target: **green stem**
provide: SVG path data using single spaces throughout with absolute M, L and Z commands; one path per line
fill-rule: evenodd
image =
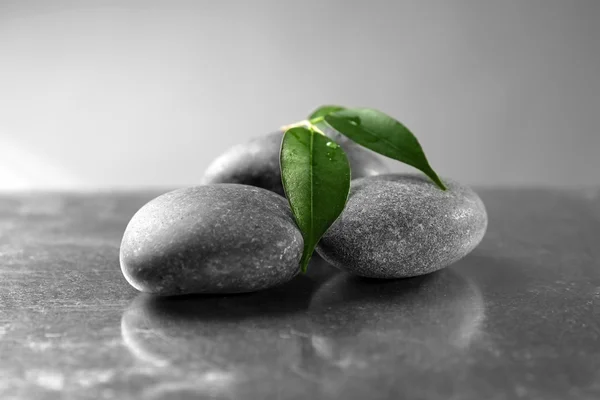
M 291 129 L 295 127 L 305 127 L 309 129 L 314 132 L 318 133 L 322 135 L 326 135 L 325 134 L 316 124 L 317 124 L 324 121 L 324 117 L 319 117 L 309 120 L 304 120 L 288 125 L 282 127 L 281 129 L 284 131 Z
M 324 116 L 320 116 L 310 120 L 308 121 L 312 124 L 315 125 L 323 121 L 324 121 Z

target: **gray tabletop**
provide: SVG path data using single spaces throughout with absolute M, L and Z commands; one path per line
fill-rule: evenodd
M 600 190 L 563 191 L 479 189 L 491 218 L 486 238 L 473 253 L 446 270 L 419 278 L 385 281 L 351 278 L 315 258 L 309 272 L 282 286 L 250 295 L 155 298 L 135 292 L 121 276 L 118 258 L 120 238 L 129 219 L 140 206 L 159 193 L 0 195 L 0 399 L 136 399 L 474 399 L 600 399 Z

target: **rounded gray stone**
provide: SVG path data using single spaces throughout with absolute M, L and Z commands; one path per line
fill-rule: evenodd
M 379 278 L 402 278 L 426 274 L 443 268 L 457 261 L 473 250 L 483 238 L 487 227 L 487 214 L 483 203 L 473 190 L 450 179 L 443 179 L 448 187 L 448 191 L 442 191 L 424 176 L 407 174 L 389 174 L 364 178 L 352 182 L 351 192 L 345 210 L 320 241 L 317 251 L 326 261 L 339 268 L 360 276 Z
M 201 183 L 205 184 L 218 183 L 234 183 L 245 184 L 260 187 L 274 192 L 283 196 L 284 192 L 281 180 L 281 174 L 279 160 L 280 149 L 283 135 L 282 130 L 267 135 L 253 139 L 248 142 L 234 146 L 218 157 L 209 165 L 202 178 Z M 388 169 L 379 156 L 351 142 L 335 132 L 327 132 L 328 136 L 338 142 L 347 154 L 351 169 L 353 179 L 387 173 Z
M 161 295 L 173 295 L 197 293 L 232 293 L 256 291 L 281 284 L 291 279 L 298 273 L 303 247 L 303 238 L 295 224 L 287 202 L 284 198 L 266 190 L 246 185 L 228 184 L 216 184 L 180 189 L 164 194 L 147 203 L 133 216 L 126 229 L 121 243 L 120 258 L 122 272 L 129 283 L 138 290 Z

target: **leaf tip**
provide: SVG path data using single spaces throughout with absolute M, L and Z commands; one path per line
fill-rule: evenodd
M 447 191 L 448 189 L 448 188 L 438 176 L 435 183 L 436 183 L 439 188 L 443 191 Z
M 439 176 L 427 162 L 427 166 L 424 168 L 420 168 L 422 172 L 424 172 L 427 177 L 441 190 L 443 191 L 447 191 L 449 187 L 447 187 Z
M 308 266 L 311 256 L 309 255 L 303 255 L 303 256 L 300 262 L 300 271 L 303 275 L 304 274 L 307 272 Z

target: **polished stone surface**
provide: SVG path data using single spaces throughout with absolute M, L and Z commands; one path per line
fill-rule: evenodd
M 440 190 L 425 174 L 386 174 L 353 180 L 349 196 L 343 212 L 323 236 L 317 247 L 318 254 L 330 264 L 358 276 L 387 279 L 412 277 L 431 273 L 453 264 L 474 250 L 485 235 L 488 219 L 484 204 L 475 192 L 469 187 L 451 179 L 442 178 L 448 190 Z
M 226 294 L 252 292 L 274 287 L 289 281 L 301 271 L 299 265 L 304 245 L 302 235 L 296 224 L 287 200 L 273 192 L 253 186 L 236 184 L 213 184 L 182 188 L 166 193 L 152 200 L 137 211 L 126 228 L 120 247 L 120 264 L 124 276 L 133 287 L 143 292 L 163 296 L 195 294 Z
M 216 158 L 207 168 L 201 180 L 202 184 L 221 183 L 235 183 L 255 186 L 263 188 L 285 196 L 281 178 L 280 161 L 280 152 L 283 136 L 283 131 L 277 131 L 266 135 L 253 138 L 246 143 L 235 145 Z M 388 169 L 381 156 L 360 146 L 332 130 L 326 130 L 326 134 L 341 145 L 347 156 L 351 169 L 353 179 L 387 173 Z
M 595 399 L 600 398 L 600 190 L 567 191 L 478 189 L 489 213 L 488 233 L 478 248 L 450 268 L 425 276 L 402 280 L 382 281 L 353 278 L 315 259 L 309 272 L 280 287 L 252 294 L 157 299 L 133 290 L 121 275 L 118 257 L 121 236 L 134 211 L 159 193 L 75 195 L 0 195 L 0 399 L 341 399 Z

